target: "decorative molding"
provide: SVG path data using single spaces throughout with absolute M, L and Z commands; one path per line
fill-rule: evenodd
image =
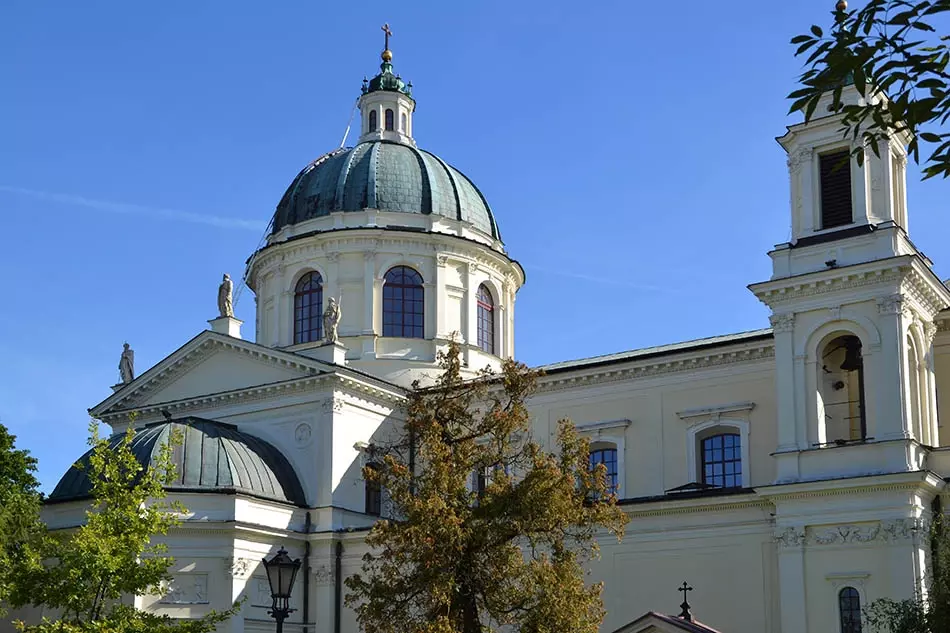
M 343 401 L 339 398 L 325 398 L 321 403 L 321 408 L 324 413 L 337 412 L 342 411 L 343 407 Z
M 805 542 L 805 531 L 802 527 L 788 526 L 782 531 L 775 534 L 774 539 L 780 548 L 786 548 L 801 547 Z
M 160 604 L 187 605 L 209 604 L 208 591 L 208 578 L 206 573 L 194 573 L 192 574 L 173 574 L 170 579 L 163 582 L 161 587 L 162 595 L 159 601 Z
M 723 414 L 743 412 L 751 412 L 756 406 L 754 402 L 750 401 L 745 401 L 707 407 L 692 408 L 675 413 L 679 418 L 684 420 L 693 418 L 708 417 L 717 420 L 721 418 Z
M 811 545 L 820 545 L 866 543 L 875 542 L 891 543 L 909 540 L 920 530 L 921 522 L 913 517 L 887 520 L 870 524 L 846 524 L 827 527 L 807 528 L 806 533 L 806 542 Z
M 581 388 L 598 384 L 660 376 L 687 371 L 694 371 L 738 364 L 765 361 L 774 358 L 774 347 L 771 343 L 767 345 L 759 345 L 710 354 L 680 357 L 658 362 L 645 361 L 634 358 L 627 360 L 618 360 L 615 364 L 592 371 L 587 367 L 578 367 L 572 375 L 560 374 L 542 377 L 539 382 L 538 393 L 557 391 L 569 388 Z M 674 356 L 675 352 L 671 352 L 668 358 Z
M 245 577 L 251 571 L 252 561 L 248 558 L 230 558 L 226 559 L 226 571 L 231 575 L 238 578 Z
M 837 305 L 829 308 L 829 312 L 832 320 L 840 320 L 841 316 L 841 312 L 842 306 Z
M 331 263 L 336 264 L 339 260 L 341 254 L 337 251 L 326 252 L 325 258 Z
M 791 173 L 795 174 L 805 166 L 812 162 L 814 153 L 814 149 L 810 147 L 803 147 L 790 154 L 787 159 L 787 165 Z
M 299 447 L 305 447 L 310 444 L 312 436 L 312 430 L 310 424 L 303 422 L 296 426 L 294 433 L 294 438 L 295 444 Z
M 576 425 L 576 430 L 581 433 L 600 432 L 604 430 L 620 428 L 621 429 L 625 429 L 631 425 L 631 420 L 627 419 L 616 419 L 618 420 L 601 421 Z
M 902 294 L 893 294 L 885 297 L 878 298 L 876 302 L 877 304 L 879 314 L 898 314 L 904 312 L 905 310 L 904 304 L 905 298 Z
M 335 579 L 335 574 L 333 569 L 330 564 L 321 564 L 313 567 L 313 578 L 316 585 L 329 585 L 334 583 Z
M 769 317 L 770 323 L 775 333 L 781 333 L 792 332 L 794 329 L 795 317 L 795 313 L 785 313 L 781 314 L 774 314 Z
M 441 253 L 436 255 L 437 267 L 445 267 L 449 259 L 447 255 Z

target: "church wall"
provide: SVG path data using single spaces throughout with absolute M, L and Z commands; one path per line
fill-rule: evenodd
M 689 449 L 697 431 L 719 425 L 742 430 L 749 446 L 744 464 L 743 486 L 769 484 L 775 478 L 770 454 L 776 447 L 774 377 L 772 360 L 736 363 L 711 369 L 674 372 L 659 376 L 600 383 L 592 380 L 589 386 L 565 389 L 544 389 L 529 402 L 537 437 L 544 438 L 552 447 L 559 419 L 568 418 L 592 441 L 622 442 L 618 449 L 623 462 L 621 496 L 627 498 L 662 495 L 666 490 L 689 483 L 697 478 L 697 468 L 690 463 L 698 458 L 696 451 Z
M 631 516 L 623 543 L 607 538 L 601 538 L 602 558 L 591 564 L 591 580 L 605 582 L 603 597 L 607 616 L 600 630 L 612 631 L 650 610 L 678 614 L 682 595 L 675 590 L 686 580 L 693 588 L 688 597 L 695 617 L 718 630 L 734 632 L 762 633 L 778 631 L 777 595 L 777 565 L 768 512 L 770 504 L 755 501 L 750 494 L 718 504 L 697 503 L 695 508 L 681 502 L 662 507 L 650 503 L 648 511 L 643 505 L 623 506 Z

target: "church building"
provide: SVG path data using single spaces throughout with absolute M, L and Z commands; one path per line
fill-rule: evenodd
M 773 275 L 748 287 L 771 311 L 769 328 L 549 364 L 530 403 L 535 438 L 552 446 L 558 420 L 569 417 L 591 441 L 591 461 L 604 463 L 629 521 L 623 542 L 605 536 L 590 578 L 604 581 L 605 632 L 868 633 L 860 610 L 878 597 L 905 598 L 922 593 L 930 565 L 928 529 L 950 476 L 950 428 L 940 416 L 938 402 L 950 403 L 950 293 L 910 238 L 905 187 L 908 138 L 894 134 L 859 165 L 835 115 L 789 126 L 778 140 L 789 156 L 792 236 L 772 250 Z M 219 318 L 156 365 L 135 376 L 128 361 L 121 384 L 89 412 L 118 433 L 135 424 L 137 457 L 145 464 L 175 428 L 185 435 L 175 454 L 177 480 L 168 488 L 190 511 L 169 537 L 173 579 L 164 595 L 137 597 L 137 606 L 176 617 L 196 617 L 247 596 L 241 612 L 220 628 L 228 633 L 272 632 L 271 597 L 261 560 L 283 547 L 302 562 L 285 630 L 291 633 L 358 633 L 355 613 L 344 605 L 342 580 L 360 569 L 367 529 L 387 510 L 381 494 L 361 478 L 368 447 L 385 425 L 398 424 L 411 382 L 432 380 L 438 354 L 455 334 L 468 375 L 513 356 L 516 298 L 526 274 L 502 241 L 505 209 L 493 210 L 484 192 L 447 160 L 416 145 L 412 86 L 395 73 L 388 38 L 379 73 L 363 84 L 359 104 L 360 134 L 355 146 L 329 151 L 301 169 L 277 204 L 265 242 L 248 260 L 244 278 L 256 301 L 256 323 L 247 327 L 233 317 L 229 279 L 222 286 Z M 73 468 L 62 477 L 45 506 L 45 518 L 54 529 L 81 523 L 91 486 L 83 471 Z M 677 616 L 686 580 L 694 619 Z M 852 86 L 845 88 L 845 100 L 860 98 Z

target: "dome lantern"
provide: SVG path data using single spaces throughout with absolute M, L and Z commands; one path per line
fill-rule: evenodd
M 392 61 L 393 55 L 389 47 L 389 37 L 393 34 L 387 23 L 382 28 L 385 35 L 385 43 L 381 58 L 380 72 L 370 80 L 364 79 L 359 104 L 361 115 L 361 131 L 360 142 L 375 140 L 387 140 L 415 146 L 415 142 L 412 137 L 412 116 L 416 104 L 412 96 L 412 84 L 404 82 L 399 75 L 394 73 Z

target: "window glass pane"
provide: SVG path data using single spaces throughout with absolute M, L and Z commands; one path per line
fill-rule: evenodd
M 741 486 L 741 458 L 740 435 L 731 433 L 724 433 L 705 438 L 701 442 L 701 469 L 702 483 L 719 487 L 736 487 Z

